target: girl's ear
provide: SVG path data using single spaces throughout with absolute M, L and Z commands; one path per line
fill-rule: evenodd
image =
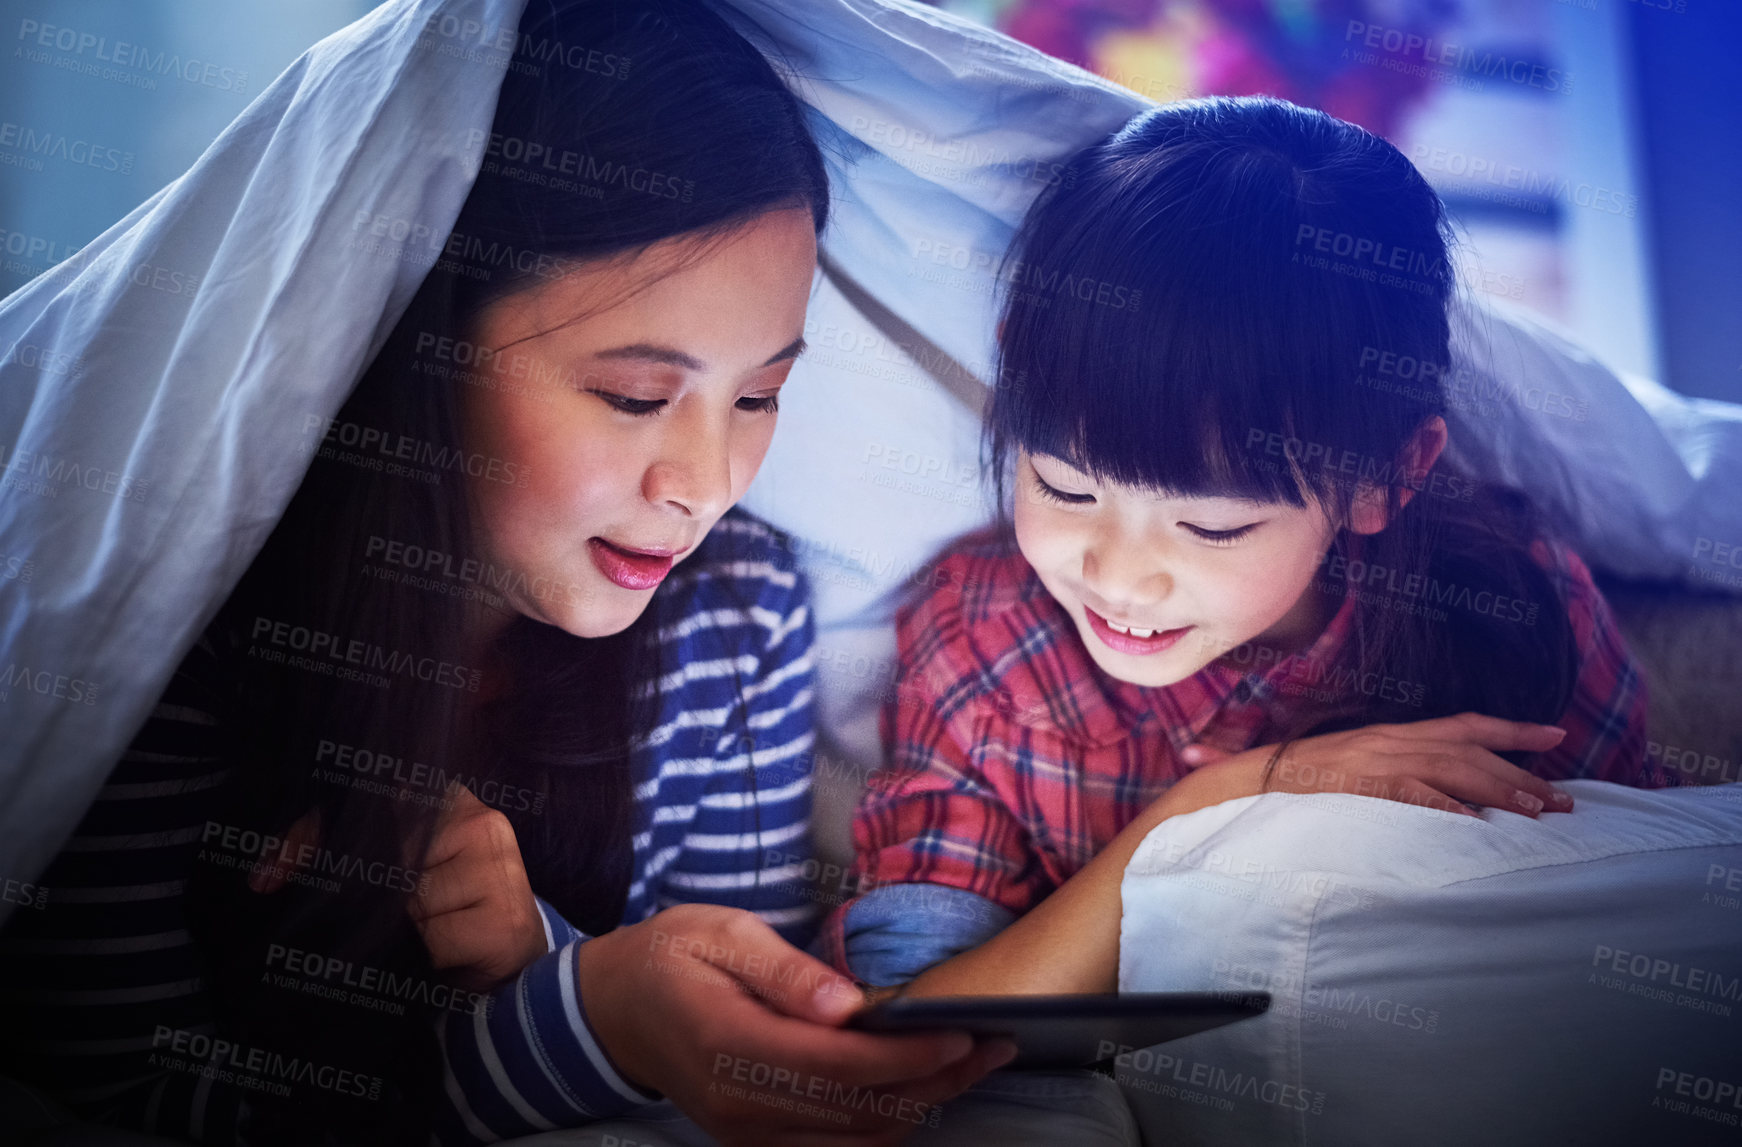
M 1407 505 L 1427 479 L 1427 475 L 1443 452 L 1448 440 L 1448 429 L 1442 417 L 1436 415 L 1423 422 L 1400 451 L 1398 469 L 1401 477 L 1400 506 Z M 1389 525 L 1388 487 L 1363 482 L 1355 495 L 1348 527 L 1352 532 L 1366 535 L 1377 534 Z

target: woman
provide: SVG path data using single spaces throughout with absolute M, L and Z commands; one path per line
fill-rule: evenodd
M 811 1128 L 886 1139 L 996 1065 L 1009 1046 L 975 1048 L 964 1034 L 893 1038 L 833 1030 L 859 1002 L 839 979 L 791 945 L 809 924 L 797 876 L 808 844 L 809 624 L 803 587 L 768 528 L 731 509 L 753 477 L 772 435 L 779 389 L 796 356 L 828 193 L 821 161 L 794 100 L 750 43 L 693 0 L 533 4 L 522 22 L 479 177 L 436 266 L 338 417 L 305 424 L 314 460 L 291 505 L 42 882 L 60 893 L 47 911 L 14 916 L 1 939 L 11 1008 L 4 1070 L 57 1095 L 85 1117 L 205 1141 L 409 1142 L 483 1140 L 594 1120 L 664 1094 L 712 1134 L 763 1139 Z M 805 1113 L 720 1084 L 720 1064 L 765 1063 L 901 1100 Z

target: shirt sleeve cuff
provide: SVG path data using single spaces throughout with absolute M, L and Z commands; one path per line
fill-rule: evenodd
M 472 1015 L 447 1017 L 442 1040 L 448 1063 L 450 1100 L 456 1117 L 472 1141 L 487 1142 L 609 1118 L 663 1098 L 630 1083 L 610 1058 L 593 1029 L 577 989 L 576 956 L 585 939 L 577 939 L 536 960 L 492 994 L 489 1006 Z
M 986 942 L 1016 919 L 1015 913 L 980 895 L 950 886 L 931 884 L 886 884 L 853 901 L 844 912 L 837 914 L 840 944 L 847 970 L 863 982 L 881 986 L 906 983 L 929 967 Z
M 572 925 L 553 907 L 541 898 L 535 896 L 535 900 L 540 913 L 547 945 L 547 954 L 559 950 L 577 939 L 582 940 L 590 938 Z

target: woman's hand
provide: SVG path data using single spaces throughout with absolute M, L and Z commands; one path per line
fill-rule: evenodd
M 530 887 L 513 827 L 503 814 L 484 805 L 465 786 L 453 781 L 445 792 L 446 806 L 436 825 L 418 888 L 408 907 L 437 969 L 447 971 L 454 984 L 483 993 L 515 975 L 547 951 L 544 924 Z M 253 891 L 264 894 L 276 893 L 304 863 L 311 847 L 320 843 L 320 811 L 312 809 L 288 829 L 275 855 L 267 853 L 248 880 Z
M 408 909 L 424 940 L 435 967 L 460 986 L 483 993 L 510 978 L 547 952 L 544 924 L 529 883 L 515 834 L 506 816 L 482 803 L 469 790 L 455 781 L 446 790 L 448 805 L 438 821 L 424 864 L 423 877 Z
M 1356 793 L 1473 816 L 1464 803 L 1499 808 L 1533 817 L 1544 811 L 1570 812 L 1573 798 L 1538 777 L 1498 757 L 1497 751 L 1548 751 L 1565 737 L 1564 729 L 1467 713 L 1397 725 L 1376 725 L 1289 742 L 1278 757 L 1276 745 L 1225 755 L 1201 745 L 1185 750 L 1185 761 L 1201 766 L 1173 787 L 1190 791 L 1194 808 L 1264 791 Z M 1187 795 L 1171 791 L 1164 798 L 1177 816 Z
M 1014 1044 L 1001 1040 L 977 1044 L 964 1032 L 884 1036 L 839 1028 L 864 1000 L 853 982 L 781 939 L 771 928 L 749 912 L 708 905 L 682 905 L 588 941 L 578 948 L 577 968 L 581 997 L 598 1040 L 631 1083 L 669 1096 L 695 1123 L 727 1145 L 793 1143 L 892 1144 L 937 1119 L 935 1108 L 1014 1056 Z

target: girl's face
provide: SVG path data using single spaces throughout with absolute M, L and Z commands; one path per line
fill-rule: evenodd
M 1014 523 L 1020 549 L 1046 588 L 1072 618 L 1093 660 L 1111 676 L 1140 686 L 1168 686 L 1189 677 L 1229 650 L 1251 641 L 1291 652 L 1311 642 L 1334 612 L 1335 600 L 1310 586 L 1336 531 L 1327 513 L 1315 503 L 1300 507 L 1219 497 L 1166 497 L 1144 490 L 1099 482 L 1054 456 L 1021 451 L 1017 463 Z
M 815 228 L 808 208 L 766 212 L 695 254 L 694 238 L 682 236 L 653 245 L 632 260 L 596 262 L 492 304 L 480 314 L 471 342 L 492 352 L 461 402 L 465 448 L 490 460 L 470 481 L 487 584 L 507 598 L 513 610 L 581 637 L 621 632 L 639 616 L 664 576 L 695 549 L 721 515 L 741 498 L 764 457 L 776 424 L 776 398 L 802 346 L 803 320 L 816 261 Z

